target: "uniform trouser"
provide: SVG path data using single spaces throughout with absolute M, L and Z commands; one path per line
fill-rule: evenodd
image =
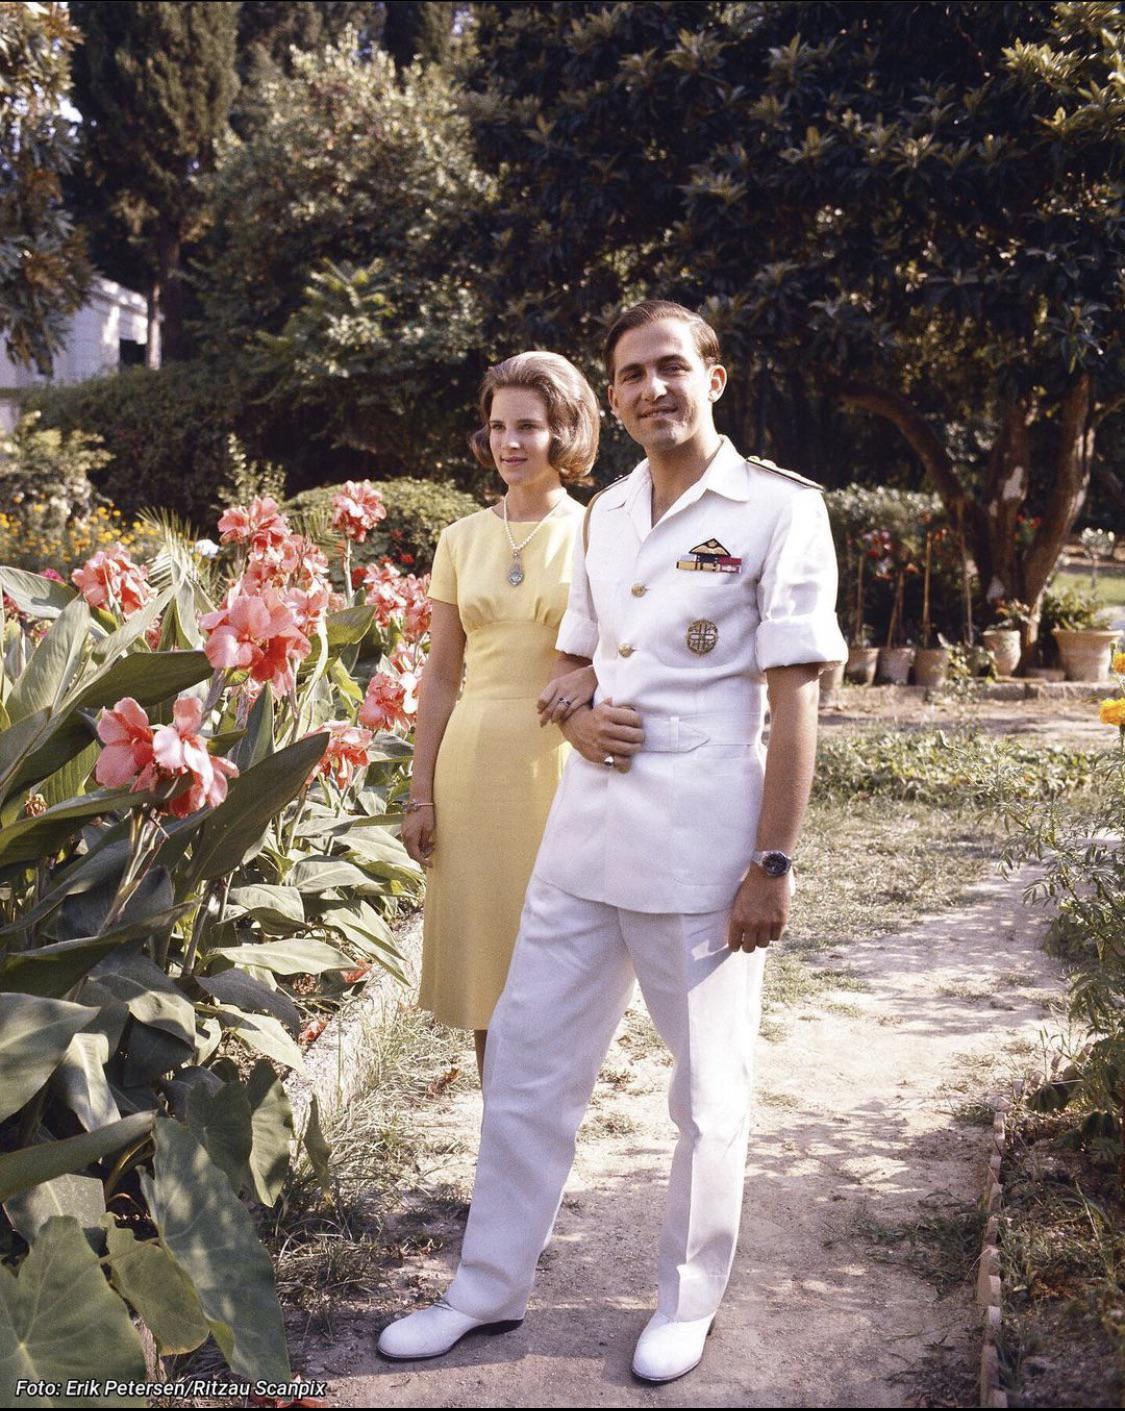
M 638 979 L 651 1017 L 675 1059 L 668 1106 L 679 1133 L 672 1163 L 659 1261 L 659 1311 L 681 1321 L 706 1317 L 716 1310 L 728 1280 L 738 1234 L 748 1132 L 753 1046 L 759 1022 L 764 951 L 732 952 L 726 946 L 728 912 L 676 915 L 633 912 L 579 898 L 532 877 L 507 983 L 490 1023 L 484 1077 L 484 1115 L 474 1193 L 458 1271 L 445 1297 L 454 1308 L 481 1319 L 503 1320 L 523 1317 L 539 1255 L 549 1236 L 573 1160 L 575 1136 L 608 1047 Z

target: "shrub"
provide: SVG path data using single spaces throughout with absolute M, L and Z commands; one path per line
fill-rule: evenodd
M 80 431 L 100 437 L 110 458 L 91 475 L 95 486 L 129 517 L 146 508 L 169 510 L 198 526 L 210 523 L 217 509 L 234 497 L 235 468 L 228 443 L 234 420 L 232 388 L 202 363 L 177 363 L 158 370 L 135 368 L 73 384 L 36 390 L 27 397 L 27 405 L 41 412 L 43 425 L 69 433 Z
M 481 505 L 471 496 L 448 482 L 432 482 L 403 477 L 374 484 L 387 508 L 387 517 L 368 538 L 365 544 L 356 546 L 355 561 L 362 562 L 389 556 L 407 564 L 418 575 L 430 570 L 440 531 L 454 521 L 480 509 Z M 296 494 L 284 508 L 303 517 L 313 528 L 319 523 L 327 524 L 333 495 L 339 490 L 340 486 L 323 486 Z

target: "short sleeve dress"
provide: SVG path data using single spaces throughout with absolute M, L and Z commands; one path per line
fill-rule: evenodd
M 569 747 L 555 726 L 539 726 L 535 701 L 550 676 L 558 629 L 567 605 L 574 541 L 583 517 L 582 506 L 568 496 L 533 536 L 521 555 L 525 579 L 515 588 L 506 579 L 513 558 L 502 518 L 485 509 L 452 524 L 441 534 L 432 570 L 430 598 L 456 605 L 466 637 L 464 686 L 444 733 L 436 763 L 434 786 L 436 826 L 433 862 L 427 874 L 420 1004 L 444 1024 L 486 1030 L 505 981 L 528 882 Z M 511 526 L 516 542 L 525 540 L 532 526 L 525 523 Z

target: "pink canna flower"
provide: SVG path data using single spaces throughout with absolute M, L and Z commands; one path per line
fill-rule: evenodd
M 405 580 L 407 599 L 404 611 L 404 634 L 409 642 L 418 642 L 427 635 L 430 628 L 432 609 L 428 593 L 430 577 L 427 575 L 421 578 L 410 576 Z
M 205 649 L 209 661 L 215 670 L 246 670 L 256 682 L 269 681 L 277 692 L 288 693 L 295 685 L 295 666 L 309 654 L 310 642 L 298 627 L 291 609 L 271 587 L 257 593 L 243 591 L 243 584 L 236 584 L 230 589 L 223 607 L 200 618 L 200 626 L 210 634 Z
M 234 506 L 225 511 L 217 523 L 222 543 L 245 543 L 252 553 L 264 554 L 277 549 L 290 537 L 291 531 L 287 520 L 272 497 L 253 498 L 249 507 Z
M 398 567 L 387 557 L 377 563 L 368 565 L 364 571 L 365 602 L 376 607 L 375 621 L 381 627 L 386 627 L 394 616 L 403 612 L 406 606 L 407 598 L 404 588 L 405 579 Z
M 331 591 L 325 583 L 309 591 L 300 588 L 292 587 L 284 592 L 283 600 L 290 610 L 298 629 L 307 636 L 313 636 L 324 623 L 330 607 Z
M 189 787 L 171 799 L 167 810 L 177 817 L 184 817 L 204 806 L 215 806 L 223 801 L 227 794 L 227 779 L 238 775 L 238 768 L 226 758 L 211 756 L 200 733 L 202 718 L 202 703 L 195 697 L 180 697 L 173 706 L 173 724 L 158 727 L 153 734 L 152 749 L 154 764 L 161 774 L 169 777 L 191 775 Z
M 72 573 L 71 578 L 90 606 L 118 609 L 125 617 L 135 612 L 151 597 L 152 591 L 146 580 L 147 572 L 144 566 L 134 563 L 123 546 L 119 543 L 108 550 L 99 550 L 83 566 Z
M 332 527 L 343 531 L 347 538 L 362 544 L 368 533 L 385 517 L 387 512 L 381 498 L 369 480 L 359 482 L 348 481 L 333 499 Z
M 391 730 L 397 725 L 409 727 L 405 709 L 406 691 L 402 681 L 398 676 L 387 672 L 377 672 L 369 682 L 364 700 L 356 715 L 361 724 L 373 730 Z
M 368 762 L 368 752 L 373 738 L 370 730 L 342 721 L 329 724 L 330 737 L 326 750 L 318 766 L 318 772 L 330 778 L 342 790 L 350 784 L 357 770 L 366 766 Z
M 104 710 L 98 723 L 97 733 L 104 746 L 98 758 L 94 771 L 97 782 L 109 788 L 122 788 L 131 783 L 143 772 L 147 773 L 153 764 L 153 733 L 146 712 L 133 697 L 126 697 L 118 701 L 112 710 Z M 147 787 L 134 784 L 134 788 Z

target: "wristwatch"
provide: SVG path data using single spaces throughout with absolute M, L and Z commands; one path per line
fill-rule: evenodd
M 792 866 L 792 860 L 785 852 L 778 850 L 754 851 L 751 856 L 751 862 L 760 866 L 767 875 L 773 878 L 779 878 L 789 872 Z

